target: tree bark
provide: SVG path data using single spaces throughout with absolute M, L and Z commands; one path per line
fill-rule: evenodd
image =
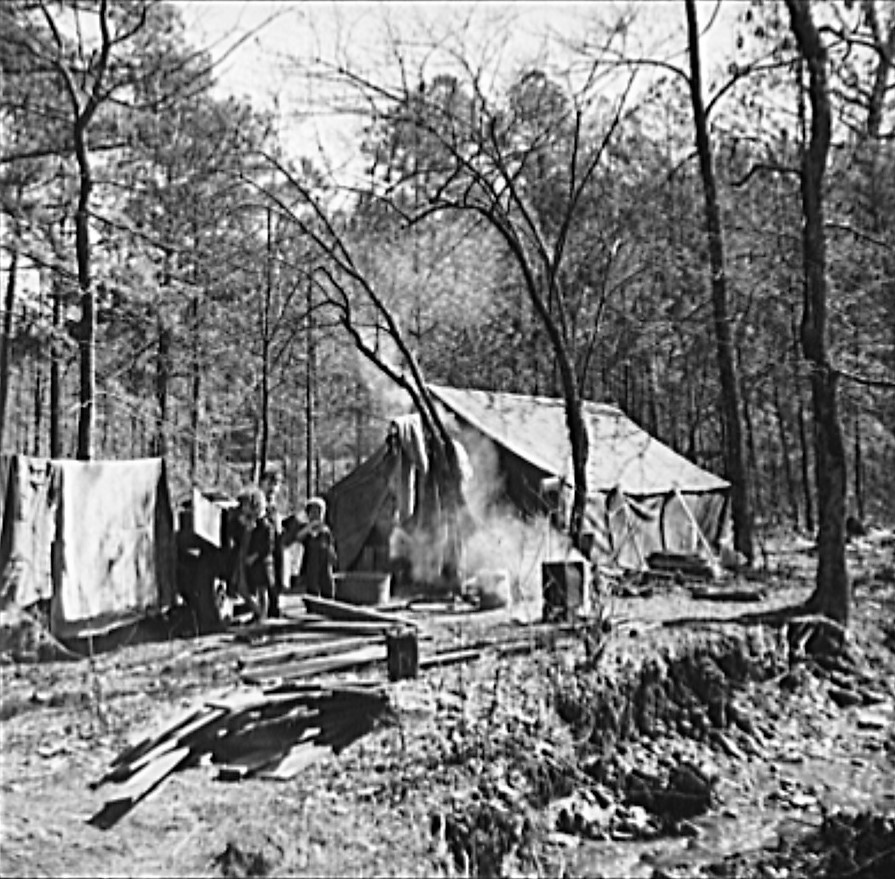
M 741 418 L 740 396 L 733 351 L 733 343 L 727 293 L 724 242 L 707 118 L 702 93 L 699 35 L 695 0 L 685 0 L 690 71 L 689 80 L 697 149 L 704 193 L 705 219 L 710 265 L 714 328 L 721 393 L 720 405 L 724 426 L 724 454 L 727 477 L 731 483 L 731 503 L 735 548 L 744 555 L 751 565 L 754 556 L 753 541 L 753 516 L 750 503 L 750 489 Z
M 261 411 L 259 462 L 259 470 L 262 475 L 268 467 L 270 432 L 270 352 L 271 344 L 270 335 L 273 286 L 273 260 L 272 215 L 269 206 L 266 212 L 266 254 L 264 294 L 262 298 L 261 329 Z
M 831 134 L 831 112 L 827 71 L 828 61 L 827 52 L 813 19 L 809 0 L 787 0 L 792 30 L 808 71 L 811 113 L 809 142 L 803 152 L 801 167 L 801 188 L 803 219 L 803 255 L 805 276 L 801 339 L 804 357 L 809 362 L 814 425 L 815 465 L 818 502 L 818 560 L 815 590 L 808 602 L 810 609 L 846 626 L 850 615 L 851 591 L 845 560 L 845 523 L 846 467 L 845 449 L 838 409 L 838 376 L 829 359 L 826 336 L 827 325 L 826 240 L 824 226 L 824 199 L 823 186 Z
M 787 415 L 781 399 L 779 382 L 775 380 L 774 391 L 774 406 L 777 422 L 781 461 L 785 482 L 785 492 L 793 524 L 798 525 L 799 513 L 796 486 L 792 468 L 791 443 L 787 423 Z
M 316 451 L 315 423 L 316 363 L 314 314 L 313 310 L 314 302 L 312 282 L 309 278 L 307 285 L 306 296 L 307 315 L 306 320 L 306 367 L 305 400 L 306 462 L 306 497 L 310 497 L 315 494 L 314 463 Z
M 195 485 L 198 479 L 199 451 L 200 412 L 202 379 L 200 350 L 201 338 L 199 330 L 199 315 L 200 311 L 199 296 L 195 295 L 191 298 L 190 311 L 191 343 L 190 379 L 190 423 L 189 446 L 189 475 L 191 484 Z
M 79 194 L 75 218 L 77 275 L 81 304 L 81 317 L 78 337 L 79 359 L 79 407 L 77 456 L 78 460 L 91 460 L 94 456 L 95 400 L 95 359 L 96 341 L 95 292 L 92 287 L 89 221 L 89 206 L 93 180 L 87 148 L 86 125 L 80 116 L 74 125 L 74 142 L 79 171 Z
M 61 360 L 63 351 L 61 339 L 63 331 L 62 323 L 63 309 L 63 293 L 60 279 L 54 275 L 52 293 L 52 330 L 50 376 L 50 421 L 49 454 L 51 458 L 60 458 L 62 454 L 62 423 L 61 406 L 62 394 L 61 390 L 62 380 Z
M 155 434 L 152 445 L 154 455 L 165 458 L 168 453 L 168 448 L 166 431 L 168 418 L 168 402 L 171 368 L 172 329 L 166 325 L 163 317 L 160 312 L 157 318 L 158 340 L 156 354 L 156 394 L 157 410 Z
M 4 308 L 2 334 L 0 341 L 0 448 L 3 448 L 3 441 L 6 425 L 7 405 L 9 390 L 9 356 L 12 337 L 18 257 L 18 248 L 14 245 L 10 255 L 6 288 L 4 298 Z

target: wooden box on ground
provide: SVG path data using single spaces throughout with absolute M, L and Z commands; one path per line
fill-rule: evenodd
M 418 639 L 416 629 L 408 628 L 395 629 L 386 633 L 387 659 L 389 680 L 393 682 L 404 679 L 417 677 L 419 669 L 419 654 Z
M 579 616 L 588 614 L 590 609 L 589 580 L 590 573 L 588 564 L 584 561 L 542 562 L 543 614 L 545 621 L 573 621 Z

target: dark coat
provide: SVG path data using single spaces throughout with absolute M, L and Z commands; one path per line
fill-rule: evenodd
M 258 519 L 249 537 L 248 546 L 246 556 L 247 560 L 246 577 L 249 588 L 254 592 L 261 589 L 270 590 L 276 583 L 275 568 L 276 531 L 272 518 L 266 515 Z
M 334 597 L 334 584 L 333 573 L 337 560 L 335 545 L 332 533 L 327 525 L 321 525 L 300 539 L 304 549 L 301 566 L 301 575 L 304 580 L 306 590 L 310 593 L 326 597 Z

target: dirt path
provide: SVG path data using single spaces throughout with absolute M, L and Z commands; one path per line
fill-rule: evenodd
M 883 817 L 895 812 L 893 709 L 895 702 L 895 588 L 890 555 L 851 559 L 857 586 L 852 651 L 859 665 L 837 671 L 791 656 L 785 630 L 734 621 L 758 606 L 693 600 L 682 586 L 662 585 L 648 598 L 614 599 L 615 629 L 596 670 L 583 670 L 584 648 L 577 640 L 562 641 L 557 649 L 499 659 L 490 652 L 477 662 L 428 671 L 415 680 L 389 685 L 402 727 L 376 732 L 287 782 L 251 779 L 236 784 L 215 781 L 212 768 L 202 765 L 176 773 L 112 829 L 102 831 L 85 822 L 102 804 L 104 792 L 89 789 L 135 732 L 154 726 L 193 701 L 237 685 L 237 660 L 252 648 L 223 636 L 128 646 L 86 662 L 4 666 L 1 672 L 0 873 L 5 876 L 66 875 L 193 876 L 409 876 L 497 874 L 684 876 L 736 875 L 768 855 L 761 848 L 784 837 L 791 865 L 805 864 L 808 838 L 836 808 Z M 492 614 L 424 617 L 424 629 L 441 644 L 519 631 Z M 786 606 L 806 597 L 811 560 L 794 556 L 761 581 L 768 594 L 761 610 Z M 887 863 L 873 843 L 890 832 L 883 824 L 851 831 L 855 855 Z M 679 804 L 702 801 L 707 806 L 682 819 Z

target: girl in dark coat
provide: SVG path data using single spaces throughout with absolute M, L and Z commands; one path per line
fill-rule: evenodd
M 265 496 L 259 488 L 251 488 L 241 494 L 239 500 L 239 527 L 234 535 L 236 543 L 236 581 L 237 591 L 250 607 L 256 621 L 266 620 L 271 590 L 275 588 L 275 553 L 276 533 L 273 521 L 268 511 Z
M 304 581 L 306 592 L 326 598 L 335 598 L 334 570 L 337 562 L 336 550 L 332 533 L 324 521 L 326 509 L 325 501 L 320 498 L 311 498 L 306 505 L 308 520 L 298 531 L 297 540 L 304 548 L 300 573 Z

